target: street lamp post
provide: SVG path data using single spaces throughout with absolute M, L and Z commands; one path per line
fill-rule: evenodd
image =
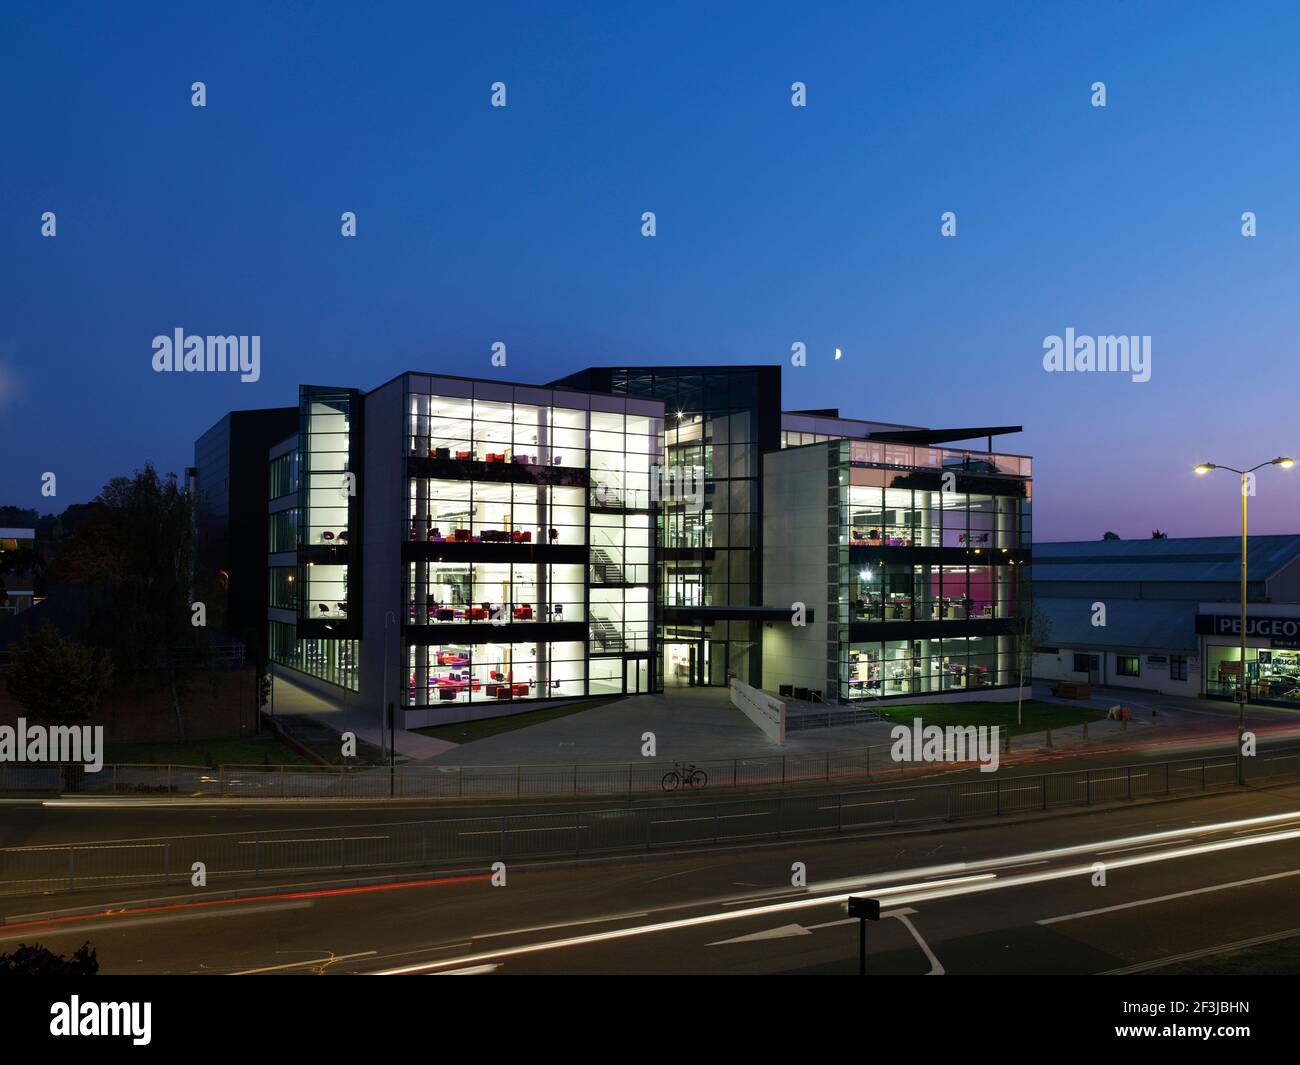
M 390 623 L 396 624 L 396 615 L 390 611 L 385 613 L 384 622 L 383 687 L 383 695 L 381 707 L 383 713 L 387 714 L 388 701 L 387 697 L 388 691 L 389 629 Z M 380 736 L 381 740 L 381 758 L 384 753 L 385 734 L 390 722 L 381 720 Z
M 1196 474 L 1205 475 L 1217 469 L 1238 473 L 1240 481 L 1241 505 L 1240 605 L 1239 631 L 1240 649 L 1238 690 L 1236 696 L 1238 707 L 1237 750 L 1238 772 L 1238 783 L 1244 783 L 1244 764 L 1242 752 L 1245 708 L 1248 700 L 1248 687 L 1246 657 L 1247 615 L 1247 509 L 1249 476 L 1265 466 L 1276 465 L 1289 470 L 1294 464 L 1294 459 L 1280 456 L 1245 470 L 1219 464 L 1203 463 L 1195 467 Z

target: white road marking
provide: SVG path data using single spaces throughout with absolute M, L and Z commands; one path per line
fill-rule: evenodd
M 805 926 L 798 924 L 789 924 L 708 944 L 708 946 L 732 945 L 741 943 L 765 941 L 811 935 L 815 930 L 857 924 L 859 919 L 855 917 L 842 919 Z M 914 909 L 906 907 L 881 913 L 881 919 L 896 919 L 906 927 L 931 964 L 931 971 L 926 975 L 943 975 L 945 970 L 916 928 L 909 919 L 909 915 L 916 913 Z
M 543 952 L 702 926 L 721 922 L 841 903 L 862 891 L 815 897 L 667 921 L 550 941 L 523 945 L 445 961 L 421 964 L 380 971 L 380 975 L 409 974 L 448 964 L 472 964 L 488 959 Z M 948 883 L 914 883 L 878 887 L 872 893 L 886 898 L 893 905 L 960 897 L 971 894 L 1092 875 L 1092 864 L 1082 864 L 1038 873 L 1002 878 L 989 874 L 960 878 Z M 1198 844 L 1117 860 L 1109 864 L 1113 870 L 1271 843 L 1300 839 L 1300 829 L 1219 842 Z M 1239 824 L 1282 819 L 1285 814 L 1224 824 L 1222 828 L 1232 828 Z M 1157 833 L 1153 836 L 1165 836 L 1173 833 Z M 980 864 L 998 864 L 991 860 Z
M 1122 975 L 1162 968 L 1182 962 L 1210 957 L 1240 949 L 1294 938 L 1300 934 L 1300 928 L 1293 928 L 1282 932 L 1251 938 L 1187 953 L 1165 957 L 1146 962 L 1104 972 L 1100 975 Z
M 806 889 L 795 888 L 784 892 L 760 896 L 752 896 L 736 900 L 725 901 L 720 904 L 723 906 L 741 906 L 770 901 L 777 901 L 806 896 Z
M 831 807 L 829 806 L 821 808 L 827 810 L 839 808 L 840 809 L 853 809 L 862 807 L 887 805 L 888 806 L 895 806 L 914 802 L 918 800 L 910 798 L 902 798 L 898 799 L 892 799 L 869 802 L 853 803 L 844 803 L 837 807 Z
M 293 839 L 272 839 L 236 841 L 238 845 L 256 846 L 297 843 L 339 843 L 340 837 L 336 835 L 329 837 Z M 347 836 L 343 837 L 346 842 L 381 840 L 386 840 L 392 838 L 389 836 Z
M 309 900 L 298 900 L 290 902 L 280 902 L 251 907 L 235 908 L 206 908 L 194 911 L 126 918 L 108 918 L 70 925 L 65 928 L 54 926 L 40 934 L 43 938 L 64 934 L 80 935 L 87 932 L 163 925 L 195 920 L 215 918 L 231 918 L 254 915 L 262 913 L 309 908 L 314 904 Z M 5 933 L 0 925 L 0 942 L 31 939 L 35 935 L 30 929 L 24 932 Z
M 344 955 L 334 955 L 310 960 L 235 972 L 229 975 L 251 975 L 281 971 L 313 965 L 332 963 L 363 957 L 374 956 L 377 952 L 372 950 L 364 952 Z
M 772 812 L 767 811 L 753 813 L 709 815 L 701 817 L 651 821 L 652 824 L 659 825 L 721 820 L 773 816 Z
M 481 934 L 473 936 L 473 940 L 485 939 L 534 932 L 549 931 L 557 929 L 599 923 L 604 923 L 627 919 L 642 918 L 650 915 L 646 912 L 640 912 L 606 917 L 577 920 L 519 929 Z
M 1157 848 L 1157 847 L 1177 845 L 1180 841 L 1175 839 L 1153 844 L 1139 844 L 1126 847 L 1105 850 L 1101 850 L 1094 852 L 1099 856 L 1103 856 L 1113 854 L 1130 852 L 1134 850 L 1148 850 Z
M 854 917 L 850 917 L 833 921 L 806 926 L 810 931 L 824 928 L 841 926 L 848 924 L 856 924 L 859 919 Z
M 563 825 L 561 826 L 547 826 L 539 828 L 531 828 L 527 829 L 513 828 L 483 830 L 457 833 L 457 837 L 480 836 L 498 836 L 504 833 L 515 834 L 545 832 L 586 830 L 589 826 L 582 825 Z
M 1295 820 L 1300 814 L 1300 810 L 1286 813 L 1248 818 L 1126 837 L 990 859 L 895 871 L 863 877 L 838 879 L 819 883 L 810 887 L 809 891 L 829 891 L 891 882 L 902 877 L 921 877 L 944 873 L 968 872 L 988 868 L 1003 868 L 1012 863 L 1096 853 L 1102 849 L 1115 849 L 1135 845 L 1207 835 L 1248 826 L 1270 827 Z
M 1183 898 L 1300 875 L 1300 869 L 1285 872 L 1200 888 L 1111 906 L 1038 920 L 1038 925 L 1049 925 Z
M 713 865 L 699 868 L 688 869 L 652 878 L 645 882 L 648 884 L 674 878 L 692 873 L 700 873 L 714 869 L 724 867 L 721 865 Z M 760 885 L 738 885 L 741 886 L 762 886 Z
M 805 936 L 813 934 L 810 930 L 799 924 L 789 924 L 707 944 L 709 946 L 715 946 L 762 941 L 798 936 Z
M 926 942 L 909 919 L 909 915 L 917 913 L 913 908 L 903 908 L 898 910 L 888 911 L 881 914 L 881 918 L 890 917 L 898 920 L 905 925 L 930 962 L 932 970 L 926 975 L 945 975 L 945 969 L 931 950 Z

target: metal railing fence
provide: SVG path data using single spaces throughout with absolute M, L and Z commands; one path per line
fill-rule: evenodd
M 209 887 L 246 879 L 429 867 L 434 864 L 571 857 L 795 837 L 829 836 L 881 828 L 970 819 L 1145 798 L 1199 794 L 1236 788 L 1237 760 L 1232 753 L 1218 756 L 1017 776 L 992 775 L 959 781 L 708 802 L 678 802 L 595 809 L 312 828 L 0 848 L 0 895 L 59 893 L 156 884 L 189 884 L 195 862 L 203 862 Z M 1300 779 L 1299 746 L 1269 750 L 1246 760 L 1246 785 L 1276 784 Z
M 286 798 L 381 798 L 476 799 L 613 798 L 664 793 L 664 778 L 679 764 L 665 759 L 628 763 L 504 765 L 441 765 L 434 763 L 387 765 L 324 766 L 304 765 L 203 767 L 165 764 L 107 764 L 97 773 L 79 773 L 76 766 L 0 764 L 0 792 L 74 792 L 90 794 Z M 709 790 L 898 775 L 915 764 L 893 762 L 886 746 L 803 755 L 703 760 L 688 762 L 705 773 Z
M 468 799 L 623 798 L 664 794 L 665 780 L 680 763 L 660 758 L 636 762 L 514 765 L 503 766 L 421 763 L 339 766 L 293 765 L 226 765 L 217 767 L 165 764 L 111 764 L 94 773 L 81 773 L 75 765 L 0 763 L 0 794 L 77 792 L 89 794 L 318 799 Z M 859 780 L 886 780 L 935 763 L 894 761 L 891 743 L 866 747 L 822 752 L 694 761 L 686 763 L 705 772 L 704 791 Z M 1002 751 L 1051 746 L 1051 732 L 1002 737 Z M 1093 729 L 1109 723 L 1092 722 Z

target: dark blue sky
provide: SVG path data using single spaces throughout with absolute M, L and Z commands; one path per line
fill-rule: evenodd
M 925 425 L 1023 423 L 1009 450 L 1035 455 L 1037 538 L 1233 533 L 1237 521 L 1234 482 L 1189 473 L 1200 458 L 1241 466 L 1299 449 L 1295 362 L 1300 278 L 1300 14 L 1289 4 L 1213 9 L 1185 4 L 744 4 L 240 5 L 55 5 L 7 3 L 0 15 L 0 191 L 0 501 L 58 511 L 147 460 L 179 473 L 191 460 L 193 439 L 227 409 L 292 404 L 300 381 L 372 387 L 405 368 L 488 376 L 491 343 L 508 344 L 510 379 L 539 382 L 594 363 L 787 361 L 793 341 L 808 343 L 809 366 L 785 371 L 787 407 L 839 405 L 846 414 Z M 175 330 L 262 336 L 261 382 L 152 372 L 152 337 Z M 1072 326 L 1079 334 L 1151 335 L 1153 379 L 1043 372 L 1042 339 Z M 1251 513 L 1256 532 L 1300 531 L 1300 470 L 1264 474 Z M 58 499 L 39 497 L 41 472 L 58 473 Z M 358 212 L 359 237 L 339 236 L 342 211 Z M 957 212 L 958 237 L 939 237 L 941 212 Z M 508 84 L 508 108 L 488 106 L 495 80 Z M 40 237 L 40 214 L 57 212 L 58 237 Z M 808 107 L 789 106 L 794 80 L 808 83 Z M 1259 237 L 1239 235 L 1245 210 L 1259 214 Z M 194 80 L 207 83 L 207 109 L 189 105 Z M 1093 81 L 1107 83 L 1108 107 L 1089 105 Z M 657 212 L 658 237 L 639 235 L 645 210 Z

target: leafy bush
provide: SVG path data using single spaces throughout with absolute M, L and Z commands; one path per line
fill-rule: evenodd
M 38 944 L 30 945 L 22 944 L 12 953 L 0 954 L 0 975 L 63 977 L 97 975 L 99 968 L 96 952 L 87 941 L 68 958 Z

